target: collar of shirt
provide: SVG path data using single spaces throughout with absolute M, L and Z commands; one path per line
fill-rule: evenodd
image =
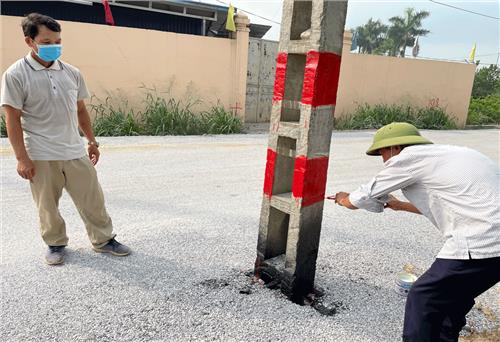
M 32 56 L 31 52 L 25 57 L 25 61 L 34 71 L 49 70 L 47 69 L 59 71 L 62 70 L 62 66 L 60 61 L 58 60 L 54 61 L 51 66 L 47 68 L 41 64 L 35 59 Z

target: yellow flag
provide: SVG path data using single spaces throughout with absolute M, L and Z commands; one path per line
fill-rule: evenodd
M 235 32 L 236 30 L 234 19 L 234 8 L 231 3 L 228 10 L 226 25 L 226 30 L 230 31 Z
M 470 63 L 474 63 L 476 50 L 476 42 L 473 46 L 469 56 L 469 61 Z

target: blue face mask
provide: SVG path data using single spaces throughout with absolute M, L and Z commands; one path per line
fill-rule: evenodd
M 61 56 L 62 49 L 62 45 L 61 44 L 39 45 L 37 43 L 38 52 L 38 56 L 43 60 L 47 62 L 51 62 L 56 60 L 57 59 Z

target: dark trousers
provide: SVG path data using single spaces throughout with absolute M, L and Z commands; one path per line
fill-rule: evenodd
M 436 259 L 430 268 L 413 285 L 408 295 L 406 304 L 403 335 L 403 342 L 425 342 L 458 341 L 459 332 L 466 323 L 465 316 L 473 306 L 475 298 L 500 281 L 500 257 L 485 259 L 463 260 Z

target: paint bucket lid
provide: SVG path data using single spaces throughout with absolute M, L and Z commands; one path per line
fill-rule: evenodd
M 400 283 L 404 285 L 410 285 L 410 286 L 417 280 L 417 276 L 413 274 L 406 272 L 402 272 L 398 274 L 397 279 L 398 283 Z
M 405 272 L 402 272 L 398 274 L 396 281 L 395 292 L 400 295 L 406 297 L 408 294 L 413 284 L 416 280 L 417 276 L 413 274 Z

